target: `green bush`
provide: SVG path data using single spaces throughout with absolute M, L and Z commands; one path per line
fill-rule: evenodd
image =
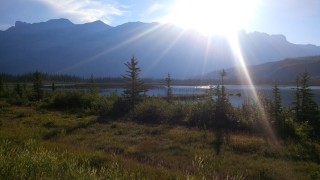
M 205 128 L 209 126 L 214 121 L 215 115 L 216 104 L 214 102 L 210 101 L 205 101 L 207 102 L 199 102 L 193 106 L 190 112 L 188 120 L 188 125 L 191 126 L 196 126 L 201 128 Z
M 150 98 L 138 104 L 135 108 L 132 114 L 132 117 L 134 121 L 142 123 L 148 123 L 157 124 L 164 123 L 172 125 L 178 125 L 176 124 L 182 125 L 184 122 L 186 118 L 188 113 L 189 105 L 178 103 L 169 103 L 166 101 L 162 99 L 154 98 Z
M 148 99 L 143 102 L 139 103 L 135 108 L 132 116 L 133 120 L 142 123 L 148 123 L 157 124 L 162 123 L 168 121 L 168 120 L 170 116 L 170 108 L 167 108 L 171 105 L 169 103 L 163 100 L 157 99 Z
M 57 92 L 52 95 L 51 99 L 47 102 L 49 107 L 73 112 L 78 112 L 91 114 L 106 115 L 112 114 L 115 109 L 114 108 L 115 103 L 118 101 L 118 98 L 109 96 L 99 96 L 97 95 L 84 92 L 74 91 L 69 91 L 65 92 Z
M 188 113 L 190 108 L 190 105 L 186 104 L 178 103 L 174 103 L 176 104 L 170 104 L 168 107 L 169 112 L 170 110 L 170 115 L 168 119 L 167 118 L 167 123 L 171 125 L 184 125 L 187 118 Z
M 83 92 L 71 91 L 69 92 L 60 92 L 56 93 L 53 97 L 53 101 L 52 102 L 51 107 L 59 109 L 70 110 L 83 110 L 91 107 L 92 105 L 93 100 L 91 96 L 90 95 Z

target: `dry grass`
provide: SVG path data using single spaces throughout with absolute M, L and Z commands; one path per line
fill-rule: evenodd
M 212 132 L 178 126 L 156 125 L 143 125 L 128 121 L 117 120 L 110 123 L 99 123 L 97 116 L 80 116 L 73 114 L 35 109 L 31 107 L 3 106 L 0 111 L 0 170 L 1 176 L 9 179 L 30 178 L 34 179 L 45 178 L 62 178 L 66 177 L 80 179 L 80 178 L 91 179 L 107 178 L 112 179 L 199 179 L 203 178 L 212 179 L 313 179 L 320 178 L 320 166 L 318 162 L 302 153 L 309 152 L 305 147 L 314 147 L 312 153 L 320 152 L 319 144 L 299 145 L 292 142 L 282 145 L 281 150 L 275 148 L 261 137 L 239 134 L 233 134 L 228 144 L 223 145 L 222 152 L 218 157 L 215 153 L 213 146 L 214 136 Z

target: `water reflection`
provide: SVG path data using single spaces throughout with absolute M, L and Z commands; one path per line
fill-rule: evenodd
M 246 100 L 254 97 L 250 97 L 252 87 L 248 85 L 225 85 L 226 91 L 229 97 L 229 100 L 233 106 L 239 106 Z M 172 91 L 174 95 L 189 95 L 196 94 L 196 95 L 208 93 L 208 90 L 213 87 L 207 86 L 172 86 Z M 281 93 L 282 101 L 283 105 L 287 107 L 291 105 L 294 99 L 295 86 L 279 86 Z M 272 86 L 268 85 L 256 85 L 255 88 L 259 95 L 264 96 L 265 98 L 272 99 Z M 166 86 L 155 86 L 147 91 L 145 95 L 152 96 L 165 96 L 167 88 Z M 125 88 L 107 88 L 105 89 L 100 89 L 99 92 L 102 95 L 110 95 L 111 93 L 122 94 Z M 320 105 L 320 86 L 312 86 L 310 87 L 315 95 L 315 101 Z

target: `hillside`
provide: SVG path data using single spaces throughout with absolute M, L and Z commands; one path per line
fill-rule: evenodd
M 257 83 L 269 83 L 276 82 L 291 83 L 295 82 L 297 76 L 306 71 L 308 72 L 311 77 L 311 84 L 320 84 L 320 56 L 308 56 L 310 57 L 288 58 L 284 59 L 280 61 L 270 62 L 258 65 L 248 66 L 247 68 L 250 74 L 253 81 Z M 226 70 L 228 75 L 227 78 L 230 81 L 241 81 L 241 77 L 244 77 L 244 74 L 242 72 L 242 68 L 230 68 Z M 207 74 L 205 78 L 213 78 L 217 79 L 219 76 L 219 71 L 214 71 L 214 72 Z
M 17 21 L 14 26 L 5 31 L 0 31 L 0 72 L 19 74 L 39 70 L 50 73 L 56 73 L 73 74 L 87 77 L 92 73 L 96 76 L 119 76 L 125 72 L 124 62 L 128 62 L 132 55 L 136 56 L 142 70 L 141 74 L 143 77 L 160 78 L 165 77 L 168 72 L 175 78 L 186 78 L 207 73 L 219 69 L 232 67 L 234 62 L 229 43 L 225 37 L 215 36 L 210 38 L 204 36 L 193 30 L 184 30 L 170 24 L 132 22 L 112 27 L 100 21 L 83 24 L 75 24 L 66 19 L 57 19 L 33 24 Z M 283 59 L 287 57 L 294 57 L 320 55 L 320 47 L 313 45 L 299 45 L 288 42 L 284 35 L 270 35 L 258 32 L 248 33 L 241 31 L 239 35 L 240 45 L 247 63 L 253 65 Z

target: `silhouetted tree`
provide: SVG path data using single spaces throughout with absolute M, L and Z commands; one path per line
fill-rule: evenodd
M 172 89 L 171 85 L 172 81 L 170 74 L 168 72 L 167 78 L 165 79 L 167 87 L 167 101 L 170 102 L 172 101 Z
M 15 87 L 14 86 L 14 91 L 15 103 L 22 104 L 27 104 L 28 102 L 27 92 L 25 86 L 25 82 L 21 87 L 20 83 L 17 83 Z
M 91 74 L 89 81 L 89 90 L 90 94 L 95 95 L 99 94 L 98 93 L 98 91 L 95 85 L 94 78 L 93 74 Z
M 319 118 L 319 114 L 318 107 L 317 103 L 313 100 L 314 96 L 314 95 L 311 90 L 309 85 L 310 77 L 308 73 L 304 72 L 301 76 L 297 78 L 297 88 L 295 94 L 295 100 L 293 104 L 294 106 L 293 110 L 294 110 L 295 117 L 298 122 L 308 126 L 307 128 L 308 134 L 309 136 L 313 137 L 320 136 L 320 132 L 319 125 L 320 125 Z
M 38 101 L 42 99 L 44 94 L 42 87 L 43 87 L 43 81 L 42 83 L 41 73 L 37 71 L 34 73 L 33 74 L 33 96 L 36 101 Z
M 286 136 L 285 130 L 286 132 L 285 125 L 285 120 L 283 116 L 283 110 L 281 97 L 280 90 L 277 84 L 275 84 L 272 91 L 273 95 L 272 107 L 271 112 L 272 110 L 271 114 L 273 121 L 277 134 L 281 136 L 282 137 Z
M 218 154 L 220 153 L 220 149 L 223 143 L 223 137 L 225 137 L 228 144 L 230 133 L 231 129 L 232 130 L 234 123 L 233 116 L 232 107 L 228 99 L 227 95 L 225 91 L 224 82 L 224 78 L 227 74 L 224 69 L 220 72 L 221 80 L 221 89 L 220 86 L 217 86 L 217 92 L 216 90 L 217 95 L 216 110 L 215 108 L 214 115 L 215 119 L 212 125 L 214 130 L 215 130 L 216 138 L 214 142 L 214 145 L 216 153 Z
M 21 98 L 23 93 L 23 91 L 21 87 L 20 83 L 17 83 L 14 89 L 15 93 Z
M 227 74 L 225 70 L 223 68 L 220 72 L 221 79 L 221 89 L 219 89 L 220 86 L 216 87 L 219 88 L 217 90 L 218 94 L 218 98 L 217 100 L 220 106 L 225 106 L 228 101 L 227 96 L 225 90 L 224 81 L 224 77 L 228 75 Z
M 223 68 L 219 73 L 221 77 L 221 84 L 224 85 L 224 77 L 227 76 L 227 73 Z
M 2 76 L 0 76 L 0 97 L 3 95 L 5 90 L 4 85 L 4 81 Z
M 53 81 L 51 87 L 52 92 L 54 92 L 56 90 L 55 83 Z
M 129 102 L 132 109 L 134 109 L 135 104 L 139 102 L 142 98 L 142 93 L 144 93 L 148 90 L 147 89 L 144 84 L 139 77 L 140 68 L 138 66 L 138 62 L 134 56 L 133 56 L 130 61 L 130 62 L 125 63 L 125 65 L 127 68 L 126 72 L 128 73 L 122 77 L 126 80 L 126 88 L 124 92 L 124 98 Z

